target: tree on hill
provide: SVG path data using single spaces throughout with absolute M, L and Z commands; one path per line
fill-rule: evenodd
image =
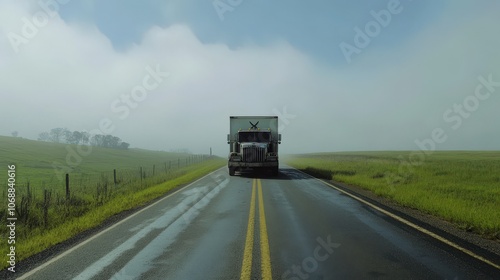
M 48 132 L 43 132 L 39 134 L 38 141 L 43 141 L 47 142 L 50 141 L 50 136 Z
M 99 134 L 92 136 L 90 143 L 91 145 L 96 146 L 111 148 L 128 149 L 129 145 L 128 143 L 124 142 L 118 137 L 110 135 L 104 135 Z
M 104 135 L 98 134 L 97 135 L 93 135 L 90 140 L 90 145 L 95 146 L 104 146 Z
M 14 131 L 11 133 L 12 137 L 18 137 L 19 134 L 18 131 Z
M 126 142 L 123 142 L 121 143 L 119 148 L 122 149 L 127 150 L 129 148 L 130 144 Z
M 90 133 L 83 131 L 81 133 L 82 135 L 81 140 L 81 144 L 85 145 L 89 144 L 91 136 Z
M 65 138 L 67 135 L 69 131 L 65 128 L 52 128 L 49 134 L 50 136 L 50 141 L 53 142 L 57 143 L 61 143 L 65 142 L 66 139 Z
M 120 149 L 127 149 L 131 144 L 124 142 L 118 137 L 110 135 L 104 135 L 100 134 L 92 135 L 90 133 L 83 131 L 71 131 L 65 128 L 55 128 L 50 130 L 50 132 L 43 132 L 39 134 L 38 140 L 43 141 L 59 143 L 64 143 L 78 145 L 90 145 L 94 146 L 111 148 Z
M 78 131 L 75 131 L 71 132 L 69 130 L 65 137 L 66 138 L 66 142 L 70 144 L 81 144 L 83 141 L 83 133 Z

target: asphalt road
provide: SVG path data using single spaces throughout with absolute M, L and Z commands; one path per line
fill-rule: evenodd
M 484 269 L 484 264 L 350 197 L 294 169 L 283 167 L 278 178 L 247 174 L 241 176 L 229 177 L 226 169 L 221 169 L 172 194 L 95 235 L 21 276 L 22 279 L 303 279 L 493 279 L 500 275 L 496 269 Z

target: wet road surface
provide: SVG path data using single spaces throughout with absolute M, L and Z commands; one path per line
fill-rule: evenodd
M 498 275 L 495 269 L 485 269 L 483 264 L 409 227 L 294 169 L 284 166 L 277 178 L 243 173 L 233 177 L 228 176 L 226 168 L 221 169 L 185 187 L 75 246 L 22 276 L 27 279 L 294 279 L 494 279 Z

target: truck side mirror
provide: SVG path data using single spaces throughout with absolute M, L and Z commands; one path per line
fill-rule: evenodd
M 281 144 L 281 134 L 278 134 L 278 144 Z
M 230 144 L 230 139 L 231 141 L 230 137 L 230 134 L 227 134 L 227 143 Z

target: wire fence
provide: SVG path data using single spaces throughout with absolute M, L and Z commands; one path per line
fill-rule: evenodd
M 137 168 L 117 168 L 95 172 L 67 173 L 63 182 L 54 175 L 48 175 L 45 179 L 40 179 L 37 183 L 17 181 L 16 186 L 16 200 L 15 215 L 22 226 L 18 235 L 27 235 L 31 229 L 48 229 L 60 223 L 69 218 L 81 216 L 91 209 L 99 206 L 119 195 L 126 195 L 169 180 L 186 173 L 186 167 L 208 160 L 212 156 L 204 155 L 191 155 L 185 158 L 173 159 L 147 166 L 138 165 Z M 7 217 L 7 204 L 0 204 L 0 219 L 4 221 Z M 7 187 L 3 187 L 2 200 L 7 201 L 8 196 Z M 0 234 L 4 235 L 6 230 L 2 228 Z

